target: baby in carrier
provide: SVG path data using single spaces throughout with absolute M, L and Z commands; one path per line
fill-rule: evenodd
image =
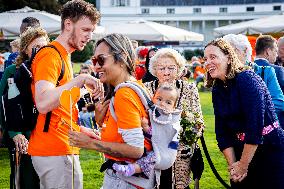
M 113 169 L 119 173 L 124 176 L 129 177 L 137 173 L 141 173 L 142 177 L 149 178 L 152 171 L 156 168 L 155 163 L 157 163 L 157 159 L 163 159 L 156 156 L 158 154 L 151 150 L 150 152 L 146 152 L 146 155 L 139 159 L 134 163 L 130 163 L 126 165 L 115 163 L 113 165 Z M 161 110 L 166 114 L 170 115 L 170 117 L 173 112 L 178 113 L 180 111 L 175 109 L 176 103 L 177 103 L 178 95 L 177 89 L 173 86 L 169 84 L 161 84 L 157 89 L 152 100 L 156 108 Z M 172 122 L 169 120 L 165 120 L 161 121 L 156 118 L 156 110 L 152 111 L 149 111 L 150 120 L 151 124 L 149 124 L 148 119 L 144 118 L 141 121 L 143 132 L 146 139 L 147 140 L 151 141 L 152 137 L 152 132 L 155 126 L 155 122 L 160 125 L 167 124 L 167 122 Z M 165 147 L 170 149 L 161 150 L 165 152 L 168 150 L 176 151 L 178 146 L 178 136 L 181 129 L 180 124 L 179 126 L 179 121 L 176 121 L 176 124 L 173 124 L 173 127 L 176 131 L 175 135 L 172 137 L 172 141 Z M 154 150 L 161 147 L 154 146 L 154 142 L 152 141 L 153 146 Z M 160 151 L 158 156 L 163 156 L 164 154 Z

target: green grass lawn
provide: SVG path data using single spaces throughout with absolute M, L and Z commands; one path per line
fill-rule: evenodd
M 80 69 L 80 67 L 82 63 L 73 63 L 73 70 L 75 74 L 78 73 L 79 73 Z
M 212 99 L 211 92 L 200 92 L 200 97 L 202 108 L 203 115 L 204 117 L 206 126 L 204 134 L 205 142 L 206 140 L 206 145 L 212 160 L 215 166 L 215 167 L 221 176 L 224 180 L 229 182 L 226 161 L 222 154 L 219 150 L 215 137 L 214 126 L 214 117 L 212 103 Z M 203 189 L 213 189 L 224 188 L 219 182 L 214 175 L 209 165 L 205 156 L 204 155 L 203 151 L 202 151 L 205 164 L 205 168 L 202 177 L 200 181 L 200 188 Z
M 216 143 L 214 129 L 214 118 L 212 105 L 211 100 L 211 92 L 201 92 L 200 95 L 203 113 L 205 120 L 206 125 L 205 136 L 206 144 L 211 157 L 216 168 L 223 179 L 228 180 L 227 168 L 225 160 L 219 150 Z M 83 171 L 84 175 L 84 189 L 99 189 L 102 183 L 103 174 L 99 172 L 100 166 L 102 162 L 101 156 L 97 153 L 93 151 L 85 150 L 81 150 L 80 158 Z M 9 159 L 7 150 L 4 148 L 0 148 L 0 189 L 4 189 L 9 188 L 9 176 L 10 172 L 9 165 Z M 213 189 L 224 188 L 215 177 L 212 172 L 204 155 L 205 168 L 200 183 L 200 189 Z

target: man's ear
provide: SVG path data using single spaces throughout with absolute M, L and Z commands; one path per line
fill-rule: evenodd
M 67 19 L 64 20 L 64 30 L 68 31 L 72 31 L 73 28 L 73 24 L 72 20 L 71 20 L 67 18 Z
M 269 48 L 267 48 L 264 52 L 264 56 L 265 56 L 267 60 L 270 54 L 271 49 Z

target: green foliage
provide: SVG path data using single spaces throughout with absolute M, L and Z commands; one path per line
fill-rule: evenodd
M 181 116 L 181 121 L 180 123 L 182 128 L 182 132 L 180 135 L 180 141 L 181 141 L 186 144 L 191 145 L 195 142 L 196 142 L 198 137 L 200 137 L 202 132 L 202 128 L 198 126 L 200 126 L 201 125 L 200 118 L 199 114 L 187 111 L 186 105 L 183 105 L 183 110 Z
M 78 74 L 80 72 L 81 64 L 82 63 L 73 63 L 72 67 L 73 65 L 73 70 L 74 74 Z
M 86 1 L 96 6 L 96 0 L 84 0 Z
M 72 53 L 71 58 L 72 62 L 84 62 L 90 58 L 92 56 L 93 52 L 93 43 L 91 42 L 89 42 L 82 51 L 74 51 L 76 52 Z
M 203 57 L 204 55 L 204 50 L 202 49 L 196 49 L 194 50 L 184 50 L 184 51 L 183 53 L 186 60 L 192 60 L 190 59 L 194 56 L 199 56 Z
M 69 1 L 70 0 L 58 0 L 58 2 L 61 6 L 62 5 Z M 90 3 L 96 5 L 96 0 L 85 0 L 85 1 Z
M 62 5 L 68 2 L 70 0 L 58 0 L 58 2 L 61 6 Z
M 5 0 L 1 0 L 0 3 L 0 12 L 11 10 L 19 9 L 24 7 L 27 6 L 31 7 L 31 8 L 39 10 L 43 10 L 54 14 L 58 14 L 59 5 L 57 1 L 58 0 L 28 0 L 30 1 L 24 0 L 8 0 L 10 1 Z
M 195 56 L 199 56 L 203 57 L 204 55 L 204 50 L 202 49 L 195 49 L 194 52 Z
M 190 50 L 185 50 L 184 49 L 183 54 L 186 60 L 190 60 L 194 55 L 194 51 Z
M 28 6 L 34 9 L 41 10 L 43 10 L 47 12 L 55 14 L 59 14 L 59 10 L 63 4 L 64 4 L 69 1 L 67 0 L 25 0 L 0 0 L 0 12 L 4 12 L 5 11 L 18 9 Z M 96 0 L 84 0 L 92 4 L 96 5 Z

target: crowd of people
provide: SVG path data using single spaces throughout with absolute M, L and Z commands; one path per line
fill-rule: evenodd
M 100 19 L 101 15 L 93 5 L 82 0 L 72 0 L 63 5 L 61 11 L 61 33 L 54 41 L 50 42 L 47 34 L 36 18 L 29 17 L 22 20 L 20 38 L 11 42 L 12 52 L 6 60 L 4 54 L 0 55 L 0 70 L 1 74 L 0 93 L 2 98 L 9 90 L 11 80 L 23 66 L 31 76 L 31 83 L 28 87 L 38 112 L 34 129 L 16 129 L 5 122 L 6 110 L 1 109 L 1 126 L 9 152 L 11 169 L 10 188 L 20 187 L 25 189 L 48 188 L 83 188 L 83 175 L 79 158 L 79 148 L 85 148 L 104 153 L 105 161 L 101 166 L 104 176 L 102 189 L 156 188 L 167 189 L 185 189 L 190 187 L 192 171 L 195 175 L 197 171 L 192 160 L 199 148 L 197 141 L 202 136 L 205 126 L 201 108 L 198 87 L 201 83 L 212 90 L 212 99 L 215 117 L 215 130 L 218 146 L 227 161 L 231 187 L 236 189 L 257 188 L 271 188 L 280 189 L 283 184 L 282 178 L 284 173 L 284 97 L 283 93 L 284 83 L 283 53 L 284 41 L 282 36 L 278 41 L 270 35 L 260 35 L 255 44 L 256 57 L 252 57 L 252 48 L 246 36 L 230 34 L 209 42 L 204 49 L 204 57 L 192 57 L 190 65 L 179 52 L 171 48 L 139 47 L 137 42 L 121 34 L 110 34 L 98 40 L 95 44 L 90 64 L 83 64 L 77 76 L 73 72 L 70 56 L 75 50 L 82 50 L 91 39 L 91 35 Z M 75 87 L 80 88 L 80 96 L 77 102 L 70 104 L 70 109 L 66 109 L 61 103 L 61 95 L 66 91 L 72 91 Z M 17 83 L 18 87 L 22 88 L 21 83 Z M 192 76 L 194 82 L 189 81 Z M 20 122 L 17 128 L 21 128 Z

